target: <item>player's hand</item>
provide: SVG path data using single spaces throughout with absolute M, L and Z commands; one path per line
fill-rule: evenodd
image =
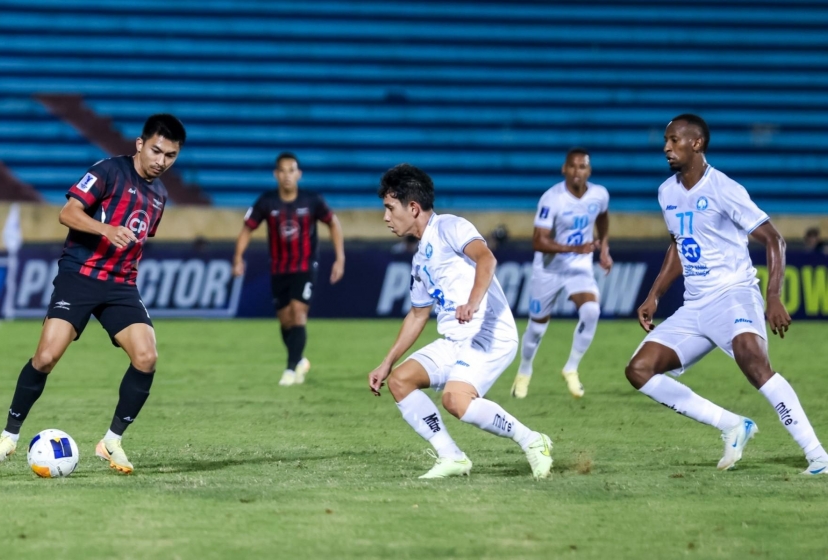
M 639 323 L 646 332 L 650 332 L 655 328 L 652 322 L 653 317 L 658 305 L 658 301 L 654 298 L 648 297 L 637 310 Z
M 130 243 L 137 242 L 137 238 L 131 230 L 123 226 L 108 226 L 104 231 L 104 236 L 114 245 L 119 249 L 127 247 Z
M 385 379 L 391 374 L 391 368 L 383 364 L 374 369 L 368 376 L 369 386 L 370 389 L 375 396 L 381 396 L 380 390 L 384 384 Z
M 244 276 L 245 272 L 245 263 L 243 259 L 234 259 L 232 273 L 234 277 Z
M 460 324 L 464 324 L 470 322 L 475 312 L 477 312 L 479 308 L 479 304 L 474 305 L 470 303 L 467 303 L 457 307 L 456 312 L 456 317 Z
M 336 284 L 343 277 L 344 273 L 344 260 L 335 260 L 331 269 L 330 282 L 332 284 Z
M 773 297 L 767 299 L 767 309 L 766 313 L 768 322 L 774 335 L 777 334 L 784 339 L 784 335 L 792 321 L 788 312 L 778 297 Z
M 607 247 L 605 246 L 601 251 L 599 260 L 599 264 L 605 271 L 607 275 L 610 272 L 614 262 L 610 255 Z

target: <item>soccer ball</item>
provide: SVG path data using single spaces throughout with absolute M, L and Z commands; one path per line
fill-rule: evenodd
M 45 478 L 67 477 L 75 470 L 79 461 L 79 452 L 75 441 L 65 432 L 55 429 L 47 429 L 36 435 L 30 443 L 27 456 L 29 465 L 38 476 Z

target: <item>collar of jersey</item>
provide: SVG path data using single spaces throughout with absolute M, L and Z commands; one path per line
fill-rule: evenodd
M 714 168 L 708 164 L 708 166 L 704 173 L 702 177 L 698 182 L 698 183 L 688 190 L 684 187 L 679 178 L 679 182 L 681 189 L 684 193 L 686 195 L 697 192 L 700 188 L 707 184 L 710 173 Z

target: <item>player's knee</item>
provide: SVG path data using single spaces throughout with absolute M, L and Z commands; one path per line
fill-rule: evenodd
M 149 373 L 155 371 L 158 354 L 155 348 L 148 348 L 137 351 L 134 356 L 131 357 L 131 361 L 133 366 L 140 371 Z
M 387 380 L 387 387 L 397 403 L 406 397 L 417 388 L 415 383 L 404 375 L 393 373 Z
M 600 316 L 600 305 L 596 302 L 588 302 L 583 304 L 579 310 L 579 318 L 586 323 L 597 323 Z
M 635 389 L 639 389 L 649 381 L 655 374 L 655 370 L 652 364 L 636 355 L 632 359 L 628 364 L 625 370 L 626 377 L 630 383 Z
M 442 404 L 445 410 L 454 416 L 459 419 L 463 417 L 471 401 L 471 396 L 465 393 L 451 392 L 444 392 L 442 398 Z
M 60 356 L 49 349 L 38 349 L 32 358 L 32 366 L 38 371 L 42 373 L 50 373 L 54 368 L 59 360 Z

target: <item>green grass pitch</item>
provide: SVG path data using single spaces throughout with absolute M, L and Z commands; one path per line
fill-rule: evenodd
M 431 466 L 425 443 L 403 422 L 388 392 L 376 399 L 367 390 L 366 378 L 396 336 L 399 321 L 310 321 L 307 355 L 314 366 L 304 387 L 277 387 L 285 356 L 275 321 L 157 321 L 160 364 L 150 400 L 124 440 L 137 471 L 130 477 L 116 474 L 94 456 L 94 446 L 108 426 L 127 359 L 93 321 L 81 341 L 69 348 L 25 425 L 18 453 L 0 467 L 0 558 L 548 558 L 613 559 L 624 558 L 828 558 L 828 477 L 803 478 L 804 458 L 764 398 L 753 389 L 725 355 L 717 350 L 683 377 L 684 382 L 721 405 L 757 420 L 760 431 L 734 472 L 715 470 L 722 449 L 718 432 L 671 412 L 637 393 L 626 383 L 622 369 L 644 334 L 635 323 L 603 321 L 580 370 L 587 394 L 580 402 L 569 397 L 559 373 L 569 350 L 573 321 L 554 321 L 541 346 L 528 399 L 516 402 L 507 396 L 517 364 L 506 371 L 488 395 L 532 428 L 547 432 L 554 441 L 552 479 L 534 482 L 522 452 L 513 443 L 479 431 L 444 414 L 451 433 L 475 463 L 470 478 L 425 482 L 416 479 Z M 828 441 L 827 324 L 796 323 L 786 340 L 771 340 L 772 363 L 793 383 L 819 435 Z M 25 442 L 45 427 L 64 429 L 77 440 L 82 456 L 77 472 L 65 480 L 38 480 L 26 465 Z M 35 348 L 40 323 L 25 321 L 0 324 L 0 407 L 9 403 L 18 372 Z M 420 343 L 436 337 L 433 321 Z

